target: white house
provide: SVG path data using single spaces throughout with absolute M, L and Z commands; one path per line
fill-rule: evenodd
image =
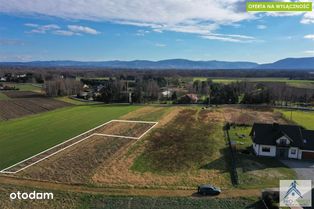
M 305 129 L 299 126 L 293 125 L 281 125 L 276 123 L 270 124 L 255 123 L 253 126 L 250 134 L 252 138 L 254 151 L 257 156 L 261 156 L 276 157 L 284 159 L 314 159 L 314 131 Z

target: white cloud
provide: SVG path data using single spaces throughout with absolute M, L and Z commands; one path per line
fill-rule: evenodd
M 314 11 L 310 12 L 307 12 L 303 17 L 301 21 L 302 24 L 309 24 L 314 23 Z
M 212 1 L 204 0 L 134 0 L 130 1 L 124 0 L 100 0 L 91 2 L 86 0 L 47 0 L 43 1 L 37 0 L 30 1 L 18 0 L 1 0 L 1 11 L 4 12 L 16 13 L 41 14 L 64 18 L 94 20 L 125 20 L 133 22 L 144 23 L 169 24 L 177 24 L 191 20 L 210 21 L 225 23 L 236 22 L 249 18 L 251 15 L 240 10 L 239 7 L 245 7 L 245 0 L 210 0 Z
M 306 54 L 311 55 L 313 55 L 314 57 L 314 50 L 308 50 L 303 52 Z
M 92 28 L 84 26 L 76 25 L 68 25 L 68 29 L 73 32 L 78 33 L 83 33 L 95 35 L 99 34 L 101 33 L 96 30 Z
M 104 21 L 108 21 L 117 23 L 149 27 L 156 32 L 171 31 L 196 34 L 201 35 L 209 35 L 218 28 L 223 25 L 233 25 L 242 21 L 256 18 L 254 14 L 245 12 L 245 0 L 192 0 L 134 0 L 130 1 L 126 0 L 100 0 L 96 1 L 78 0 L 47 0 L 43 1 L 39 0 L 26 1 L 22 0 L 0 0 L 0 12 L 15 14 L 46 15 L 61 18 L 79 20 Z M 68 30 L 81 33 L 97 34 L 97 31 L 87 27 L 79 26 Z
M 71 31 L 63 30 L 54 30 L 56 31 L 51 32 L 56 35 L 67 36 L 80 35 Z
M 26 32 L 29 33 L 34 33 L 45 34 L 49 32 L 50 33 L 55 35 L 70 36 L 76 35 L 80 35 L 84 33 L 87 34 L 89 34 L 96 35 L 101 33 L 92 28 L 84 26 L 76 25 L 69 25 L 68 24 L 67 29 L 63 29 L 58 25 L 55 24 L 41 25 L 30 23 L 23 24 L 29 28 L 33 28 L 29 31 Z
M 309 39 L 314 40 L 314 34 L 309 34 L 304 36 L 305 39 Z
M 249 43 L 258 41 L 254 38 L 255 37 L 242 35 L 232 34 L 218 34 L 212 33 L 214 34 L 204 35 L 200 36 L 205 39 L 213 40 L 217 40 L 227 42 L 244 43 Z
M 40 25 L 31 23 L 27 23 L 23 25 L 26 25 L 24 26 L 31 27 L 38 27 Z
M 143 29 L 139 30 L 136 30 L 138 31 L 134 34 L 137 36 L 145 36 L 145 35 L 150 33 L 150 31 L 146 30 L 141 30 Z
M 39 33 L 43 34 L 49 31 L 61 29 L 60 28 L 59 26 L 55 24 L 41 25 L 29 23 L 27 23 L 23 25 L 25 25 L 25 26 L 33 28 L 35 28 L 30 31 L 27 32 L 30 33 Z
M 261 30 L 266 29 L 268 27 L 265 25 L 257 25 L 257 28 Z
M 155 46 L 158 47 L 166 47 L 166 44 L 159 43 L 155 43 Z

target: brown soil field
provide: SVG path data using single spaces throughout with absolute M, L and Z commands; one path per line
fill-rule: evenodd
M 98 129 L 97 128 L 97 133 L 107 134 L 112 135 L 126 136 L 131 137 L 139 137 L 144 133 L 155 124 L 149 123 L 138 123 L 124 122 L 114 121 L 110 123 Z
M 2 93 L 11 98 L 31 98 L 46 97 L 42 94 L 30 91 L 2 91 Z
M 45 98 L 35 97 L 33 98 L 18 99 L 4 100 L 0 101 L 0 120 L 8 120 L 10 119 L 22 117 L 28 115 L 35 114 L 60 108 L 68 106 L 72 105 L 71 104 L 56 100 L 48 98 Z
M 272 109 L 268 108 L 268 109 L 263 108 L 261 109 L 241 108 L 231 107 L 223 107 L 221 108 L 216 109 L 213 111 L 209 111 L 203 110 L 201 116 L 203 120 L 211 120 L 214 122 L 222 121 L 236 124 L 251 125 L 254 123 L 275 123 L 273 122 L 284 124 L 290 123 L 282 116 L 281 112 L 277 112 Z

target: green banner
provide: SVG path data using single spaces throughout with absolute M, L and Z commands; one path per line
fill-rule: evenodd
M 249 12 L 307 12 L 312 11 L 312 2 L 246 2 L 246 10 Z

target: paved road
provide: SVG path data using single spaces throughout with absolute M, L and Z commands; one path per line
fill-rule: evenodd
M 314 162 L 305 161 L 295 160 L 282 160 L 283 163 L 289 167 L 294 169 L 296 171 L 298 179 L 303 180 L 312 180 L 312 186 L 314 182 Z

